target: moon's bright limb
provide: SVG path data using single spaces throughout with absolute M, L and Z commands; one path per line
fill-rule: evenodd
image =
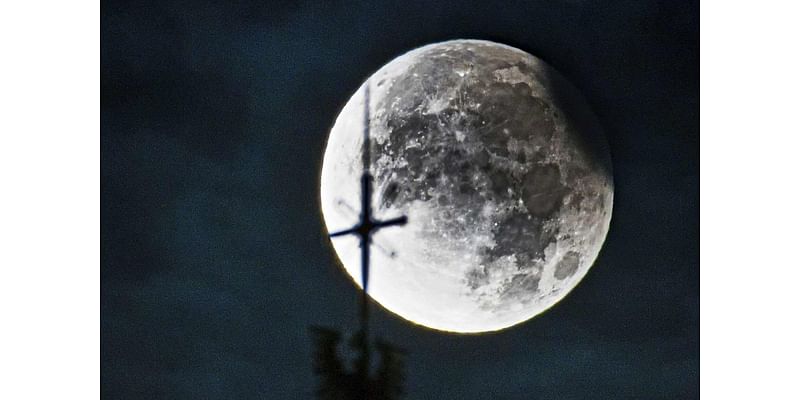
M 544 62 L 515 48 L 486 41 L 458 40 L 424 46 L 396 58 L 370 77 L 371 92 L 372 172 L 375 177 L 373 205 L 377 218 L 384 219 L 406 214 L 410 220 L 406 226 L 383 229 L 374 234 L 369 295 L 389 310 L 410 321 L 439 330 L 458 332 L 482 332 L 502 329 L 529 319 L 557 303 L 582 279 L 598 255 L 610 223 L 613 186 L 608 149 L 599 124 L 575 88 Z M 327 229 L 333 231 L 351 227 L 357 221 L 360 189 L 363 111 L 363 84 L 343 108 L 330 132 L 321 175 L 321 205 Z M 334 248 L 347 272 L 360 285 L 360 261 L 357 237 L 333 238 Z

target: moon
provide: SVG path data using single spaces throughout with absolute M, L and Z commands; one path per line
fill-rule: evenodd
M 371 171 L 374 177 L 373 211 L 380 220 L 407 214 L 408 225 L 381 229 L 373 235 L 369 295 L 388 310 L 413 323 L 442 331 L 472 333 L 500 330 L 531 319 L 560 301 L 582 280 L 597 257 L 609 228 L 613 199 L 613 181 L 608 146 L 600 124 L 576 88 L 551 67 L 532 55 L 507 45 L 478 40 L 455 40 L 424 46 L 397 57 L 372 75 L 353 95 L 338 115 L 328 137 L 321 173 L 320 198 L 324 222 L 329 232 L 352 227 L 358 221 L 364 115 L 364 85 L 370 85 Z M 359 239 L 345 236 L 332 239 L 333 247 L 346 272 L 361 286 Z

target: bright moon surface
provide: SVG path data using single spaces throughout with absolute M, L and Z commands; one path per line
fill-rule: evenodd
M 414 323 L 439 330 L 464 333 L 500 330 L 527 320 L 553 306 L 579 283 L 596 259 L 608 230 L 613 200 L 613 185 L 609 153 L 600 125 L 577 90 L 546 63 L 515 48 L 487 41 L 457 40 L 420 47 L 389 62 L 364 83 L 370 85 L 372 173 L 374 177 L 372 205 L 377 220 L 408 215 L 408 225 L 377 230 L 372 239 L 369 295 L 388 310 Z M 363 84 L 343 107 L 329 135 L 321 176 L 321 207 L 328 232 L 350 228 L 358 222 L 359 215 L 364 96 Z M 359 238 L 351 235 L 331 239 L 337 255 L 356 285 L 361 285 Z

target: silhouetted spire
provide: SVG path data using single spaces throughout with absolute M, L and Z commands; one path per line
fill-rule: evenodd
M 368 80 L 365 84 L 364 103 L 364 117 L 362 158 L 363 170 L 361 180 L 361 209 L 359 222 L 351 228 L 330 234 L 331 238 L 351 234 L 357 235 L 360 239 L 362 283 L 363 288 L 360 311 L 361 328 L 350 340 L 350 346 L 357 352 L 351 369 L 345 368 L 337 351 L 341 338 L 338 332 L 323 328 L 311 327 L 315 338 L 315 359 L 314 372 L 322 377 L 317 393 L 320 399 L 330 400 L 337 399 L 375 399 L 388 400 L 399 399 L 403 393 L 404 371 L 403 351 L 380 340 L 376 345 L 381 361 L 374 378 L 371 373 L 371 353 L 368 329 L 368 292 L 371 237 L 374 232 L 382 228 L 407 224 L 406 216 L 385 220 L 377 220 L 373 218 L 371 205 L 372 187 L 370 144 L 370 85 Z
M 351 234 L 359 235 L 361 251 L 361 267 L 363 294 L 361 310 L 362 328 L 367 333 L 368 311 L 368 298 L 367 298 L 369 278 L 371 235 L 379 229 L 392 226 L 399 226 L 407 223 L 407 217 L 403 216 L 383 221 L 374 219 L 372 215 L 371 199 L 372 195 L 372 177 L 370 171 L 371 164 L 370 147 L 370 84 L 369 80 L 365 83 L 364 104 L 364 117 L 362 153 L 361 203 L 360 222 L 351 228 L 330 234 L 330 238 Z

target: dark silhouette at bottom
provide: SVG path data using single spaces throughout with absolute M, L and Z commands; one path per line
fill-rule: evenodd
M 357 353 L 351 367 L 346 366 L 338 350 L 342 335 L 337 331 L 321 327 L 310 327 L 314 342 L 314 372 L 320 379 L 316 393 L 319 399 L 328 400 L 352 400 L 356 399 L 367 400 L 390 400 L 401 399 L 404 394 L 405 368 L 405 351 L 379 339 L 374 346 L 379 356 L 379 363 L 373 372 L 370 363 L 371 346 L 363 330 L 353 335 L 349 341 L 349 346 Z

